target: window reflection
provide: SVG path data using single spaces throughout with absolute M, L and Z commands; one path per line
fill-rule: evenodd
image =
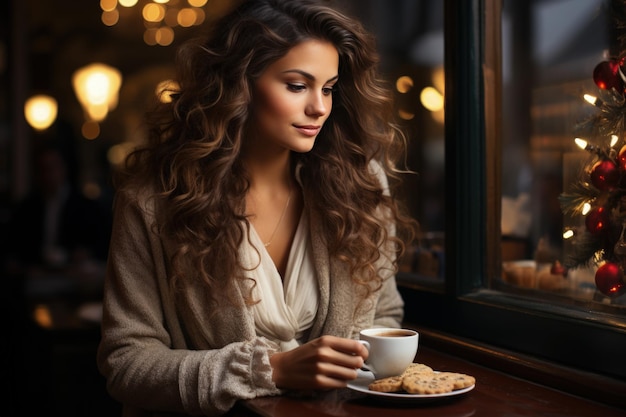
M 594 279 L 597 265 L 583 266 L 566 270 L 561 267 L 572 254 L 571 242 L 564 240 L 563 233 L 581 220 L 563 214 L 560 197 L 572 184 L 580 179 L 581 171 L 589 161 L 590 153 L 579 148 L 574 141 L 581 124 L 596 109 L 583 99 L 584 94 L 593 94 L 599 89 L 593 79 L 594 67 L 618 53 L 617 27 L 610 0 L 533 0 L 525 2 L 504 0 L 502 20 L 503 91 L 502 166 L 502 279 L 495 280 L 492 286 L 514 292 L 522 292 L 540 298 L 587 305 L 597 308 L 609 306 L 616 311 L 624 311 L 626 296 L 608 297 L 598 290 Z

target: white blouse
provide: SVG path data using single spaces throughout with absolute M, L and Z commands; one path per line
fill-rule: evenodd
M 297 347 L 305 333 L 312 325 L 318 308 L 319 292 L 313 266 L 312 252 L 310 245 L 308 220 L 304 212 L 300 219 L 288 258 L 287 266 L 284 279 L 282 279 L 273 261 L 252 225 L 250 225 L 250 241 L 245 241 L 240 250 L 240 255 L 245 266 L 251 269 L 252 278 L 257 282 L 253 292 L 254 299 L 261 301 L 252 307 L 254 314 L 257 335 L 267 338 L 279 344 L 283 352 Z

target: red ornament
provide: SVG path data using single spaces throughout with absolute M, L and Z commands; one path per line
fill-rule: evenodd
M 588 213 L 585 219 L 585 223 L 588 230 L 591 234 L 595 235 L 599 234 L 605 230 L 609 228 L 609 217 L 607 211 L 604 207 L 599 207 L 594 209 Z
M 605 295 L 612 297 L 620 296 L 626 292 L 626 283 L 624 280 L 624 271 L 618 264 L 611 262 L 607 262 L 599 267 L 595 275 L 595 282 L 598 289 L 600 291 Z
M 603 191 L 614 189 L 620 180 L 620 173 L 617 164 L 611 160 L 605 158 L 604 160 L 598 161 L 592 168 L 590 175 L 590 179 L 593 185 L 600 190 Z
M 624 92 L 624 82 L 619 74 L 620 66 L 620 61 L 614 60 L 600 62 L 593 71 L 593 80 L 599 88 L 609 90 L 613 88 L 619 92 Z

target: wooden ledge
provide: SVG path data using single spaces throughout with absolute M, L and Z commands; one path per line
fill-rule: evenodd
M 600 375 L 542 360 L 538 358 L 483 344 L 467 339 L 457 337 L 430 329 L 420 327 L 405 323 L 405 327 L 416 329 L 420 334 L 420 344 L 439 352 L 467 360 L 494 370 L 573 395 L 611 406 L 626 409 L 626 382 Z

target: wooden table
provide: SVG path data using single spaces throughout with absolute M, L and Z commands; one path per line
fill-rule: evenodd
M 443 400 L 400 404 L 381 400 L 371 396 L 348 389 L 335 390 L 313 396 L 284 396 L 259 398 L 242 402 L 228 415 L 231 417 L 258 416 L 265 417 L 402 417 L 408 416 L 449 417 L 477 416 L 482 417 L 501 416 L 599 417 L 626 417 L 626 411 L 596 403 L 501 373 L 459 358 L 440 353 L 421 346 L 415 361 L 427 364 L 437 370 L 444 370 L 467 373 L 474 376 L 477 380 L 475 388 L 463 395 Z
M 259 398 L 241 402 L 225 417 L 371 417 L 463 417 L 467 416 L 488 417 L 518 417 L 522 416 L 537 417 L 626 417 L 626 408 L 619 409 L 591 401 L 521 379 L 488 367 L 493 360 L 480 362 L 487 367 L 468 360 L 468 355 L 461 350 L 457 354 L 442 353 L 434 343 L 434 336 L 429 334 L 430 346 L 421 343 L 415 362 L 425 363 L 436 370 L 460 372 L 472 375 L 477 379 L 475 389 L 460 396 L 429 402 L 401 403 L 384 401 L 368 395 L 348 389 L 334 390 L 310 396 L 287 395 Z M 67 310 L 54 303 L 43 304 L 49 312 L 51 324 L 42 328 L 51 330 L 67 344 L 66 339 L 79 332 L 81 340 L 94 341 L 98 336 L 98 326 L 82 322 L 78 328 L 76 323 L 68 318 L 74 310 Z M 91 408 L 84 415 L 96 415 Z M 620 389 L 611 390 L 620 396 Z M 96 403 L 98 408 L 103 409 L 102 403 Z M 83 379 L 72 380 L 84 384 Z M 59 379 L 55 377 L 55 384 L 60 384 Z M 114 412 L 107 415 L 120 415 Z M 104 392 L 103 387 L 97 389 Z M 623 400 L 618 404 L 626 404 Z

